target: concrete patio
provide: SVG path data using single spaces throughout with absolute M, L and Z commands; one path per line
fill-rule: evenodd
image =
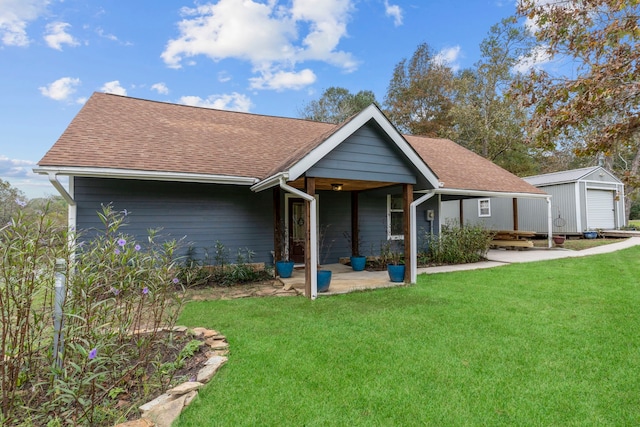
M 640 245 L 640 237 L 633 237 L 619 242 L 580 251 L 575 251 L 559 248 L 530 248 L 522 250 L 516 250 L 494 249 L 489 251 L 487 255 L 487 261 L 477 263 L 456 265 L 449 265 L 434 267 L 418 268 L 418 274 L 432 274 L 456 271 L 471 270 L 496 267 L 512 263 L 531 262 L 572 257 L 579 257 L 612 252 L 634 246 Z M 321 296 L 334 295 L 358 291 L 391 287 L 408 286 L 404 283 L 390 282 L 387 271 L 353 271 L 351 267 L 337 263 L 324 265 L 322 269 L 332 271 L 331 285 L 328 292 L 317 294 Z M 304 286 L 305 273 L 303 268 L 296 268 L 291 278 L 279 279 L 283 284 L 284 289 L 294 289 L 300 293 L 304 294 Z

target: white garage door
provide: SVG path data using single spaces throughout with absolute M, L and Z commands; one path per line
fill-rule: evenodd
M 615 229 L 614 195 L 613 191 L 597 190 L 587 190 L 587 204 L 588 228 L 593 229 Z

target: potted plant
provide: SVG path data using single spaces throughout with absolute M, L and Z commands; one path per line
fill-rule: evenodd
M 403 257 L 402 245 L 397 241 L 385 242 L 381 251 L 381 255 L 385 264 L 386 264 L 389 277 L 391 282 L 404 282 L 405 268 Z
M 583 233 L 583 237 L 586 239 L 594 239 L 598 237 L 598 232 L 594 230 L 585 230 Z
M 332 274 L 332 270 L 322 270 L 319 264 L 317 272 L 317 292 L 327 292 L 330 286 Z M 333 243 L 333 239 L 326 247 L 325 244 L 326 232 L 330 225 L 320 227 L 319 238 L 319 257 L 324 252 L 324 257 L 322 263 L 326 263 L 326 259 L 329 253 L 331 247 Z
M 289 254 L 287 240 L 287 232 L 286 228 L 281 224 L 275 232 L 280 236 L 279 245 L 280 254 L 279 255 L 279 259 L 276 260 L 276 274 L 282 278 L 289 278 L 292 276 L 294 267 L 294 262 L 289 259 Z
M 562 246 L 564 243 L 566 239 L 566 237 L 565 236 L 555 235 L 552 238 L 554 242 L 557 246 Z
M 360 247 L 360 243 L 359 239 L 357 243 L 354 248 L 352 234 L 346 231 L 343 234 L 343 235 L 347 241 L 350 250 L 354 250 L 352 255 L 350 257 L 350 262 L 351 266 L 354 271 L 363 271 L 366 266 L 366 256 L 361 256 L 359 251 Z

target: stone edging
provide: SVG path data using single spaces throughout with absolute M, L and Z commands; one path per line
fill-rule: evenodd
M 229 345 L 225 336 L 214 330 L 203 328 L 190 329 L 195 338 L 204 338 L 204 345 L 209 346 L 208 359 L 198 372 L 195 381 L 188 381 L 170 389 L 161 395 L 139 407 L 142 414 L 141 419 L 118 424 L 114 427 L 169 427 L 179 416 L 184 408 L 190 404 L 197 395 L 199 389 L 213 377 L 222 365 L 226 364 Z M 171 329 L 175 332 L 186 332 L 189 328 L 182 326 L 177 326 Z

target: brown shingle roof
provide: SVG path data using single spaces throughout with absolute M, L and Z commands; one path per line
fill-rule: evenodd
M 115 168 L 148 171 L 177 172 L 264 178 L 273 167 L 287 160 L 322 135 L 333 130 L 335 125 L 304 120 L 274 117 L 194 107 L 150 101 L 101 93 L 94 93 L 54 145 L 39 162 L 39 166 L 64 166 L 102 168 Z
M 421 157 L 435 172 L 446 189 L 457 189 L 504 192 L 515 192 L 545 194 L 544 192 L 534 187 L 511 173 L 482 157 L 448 139 L 431 138 L 416 136 L 404 136 Z
M 54 145 L 39 162 L 40 167 L 70 167 L 107 168 L 247 177 L 264 179 L 289 167 L 335 132 L 341 126 L 304 120 L 225 111 L 144 100 L 103 93 L 94 93 Z M 511 192 L 543 193 L 495 164 L 448 140 L 407 136 L 407 140 L 447 188 Z

